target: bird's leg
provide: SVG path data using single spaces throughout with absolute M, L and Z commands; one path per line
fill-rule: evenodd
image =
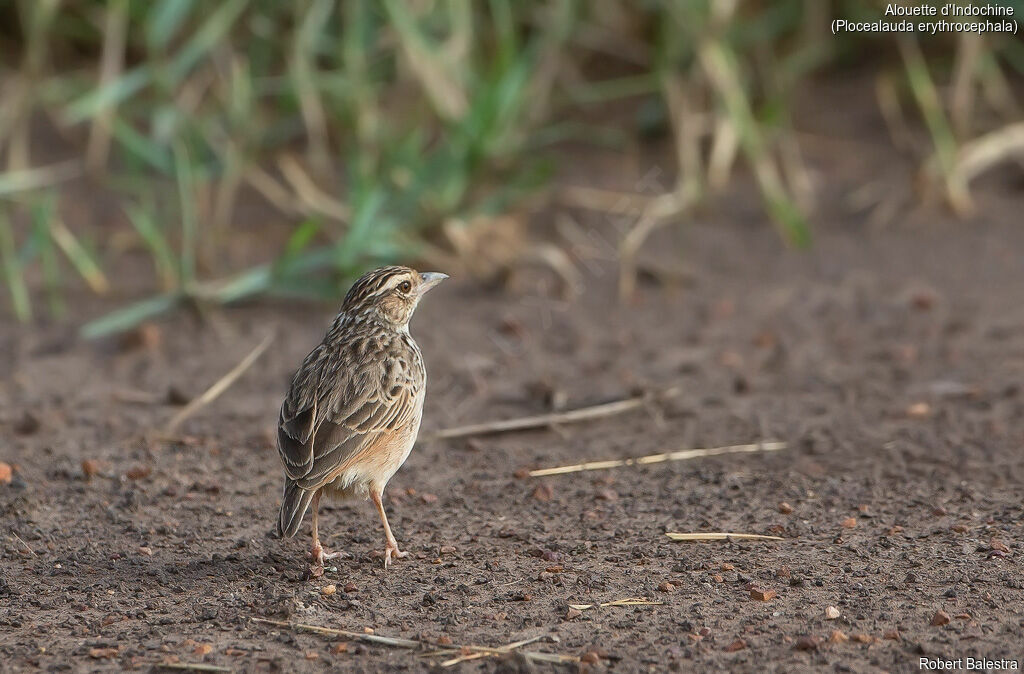
M 384 556 L 385 560 L 385 570 L 390 565 L 392 556 L 399 558 L 405 558 L 409 553 L 400 551 L 396 540 L 391 530 L 382 501 L 382 491 L 372 490 L 371 497 L 379 513 L 385 530 L 387 545 Z
M 318 507 L 322 491 L 317 491 L 314 495 L 311 503 L 312 511 L 312 533 L 313 543 L 311 552 L 312 564 L 314 568 L 322 568 L 324 561 L 336 558 L 340 556 L 341 552 L 325 553 L 319 539 L 318 532 Z
M 312 499 L 312 548 L 311 552 L 312 566 L 322 568 L 325 557 L 318 535 L 318 508 L 321 492 L 318 490 L 314 495 Z

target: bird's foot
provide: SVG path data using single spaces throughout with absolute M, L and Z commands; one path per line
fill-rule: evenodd
M 410 554 L 406 551 L 400 551 L 396 543 L 389 543 L 384 553 L 384 565 L 386 570 L 390 566 L 392 557 L 401 558 L 405 558 Z

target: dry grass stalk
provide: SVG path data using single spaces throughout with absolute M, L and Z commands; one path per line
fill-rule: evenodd
M 300 201 L 308 208 L 313 211 L 343 222 L 349 222 L 350 212 L 348 207 L 319 188 L 314 181 L 293 156 L 286 154 L 279 158 L 278 165 L 284 177 L 294 189 Z
M 355 640 L 401 648 L 412 649 L 437 645 L 427 642 L 348 631 L 300 623 L 273 620 L 253 617 L 252 622 L 299 630 L 307 631 L 326 636 L 340 636 Z M 455 659 L 461 662 L 460 658 L 476 659 L 466 656 L 467 651 L 476 656 L 480 657 L 504 655 L 514 649 L 535 641 L 540 638 L 534 638 L 494 648 L 470 645 L 455 645 L 426 653 L 425 655 L 459 655 Z M 565 655 L 525 651 L 519 651 L 523 656 L 532 661 L 568 664 L 579 662 L 579 657 Z M 451 666 L 443 663 L 442 666 Z
M 679 541 L 710 541 L 734 539 L 749 540 L 766 540 L 777 541 L 786 540 L 781 537 L 765 535 L 727 532 L 709 532 L 687 533 L 669 532 L 664 534 L 672 540 Z
M 447 439 L 477 435 L 483 435 L 547 427 L 558 424 L 572 423 L 621 414 L 644 406 L 652 400 L 663 401 L 678 396 L 682 392 L 677 386 L 651 396 L 641 396 L 568 411 L 469 425 L 442 430 L 432 435 L 430 439 Z
M 274 339 L 275 335 L 271 333 L 231 370 L 212 385 L 201 395 L 191 401 L 171 419 L 165 428 L 165 433 L 171 435 L 178 425 L 197 411 L 217 398 L 239 378 L 245 371 L 249 369 L 270 345 Z
M 120 77 L 124 64 L 125 49 L 128 18 L 127 0 L 117 0 L 109 3 L 106 12 L 103 31 L 104 39 L 100 69 L 99 86 L 104 87 Z M 90 170 L 99 171 L 106 166 L 109 154 L 112 124 L 116 111 L 115 106 L 110 106 L 98 114 L 93 120 L 88 139 L 86 153 L 86 163 Z
M 690 460 L 690 459 L 727 454 L 778 451 L 787 448 L 786 442 L 770 441 L 750 444 L 707 448 L 689 449 L 643 456 L 633 458 L 596 461 L 530 471 L 529 476 L 534 477 L 556 475 L 636 465 L 643 465 L 673 461 Z
M 569 604 L 569 607 L 581 611 L 594 608 L 616 607 L 631 606 L 662 605 L 665 602 L 649 600 L 645 598 L 628 597 L 598 604 Z
M 957 172 L 968 182 L 998 163 L 1013 158 L 1024 161 L 1024 122 L 1018 122 L 986 134 L 961 146 L 957 160 Z
M 581 186 L 566 186 L 557 191 L 557 199 L 566 206 L 616 215 L 631 214 L 646 208 L 652 200 L 652 196 L 636 192 L 628 192 Z
M 463 648 L 474 652 L 444 661 L 440 664 L 443 668 L 453 666 L 462 662 L 488 657 L 505 655 L 518 648 L 540 640 L 542 636 L 538 636 L 514 642 L 504 646 L 493 648 L 474 646 L 467 646 Z
M 232 672 L 233 670 L 228 667 L 202 663 L 185 663 L 180 662 L 176 663 L 161 663 L 154 665 L 154 669 L 168 669 L 186 671 L 211 672 Z

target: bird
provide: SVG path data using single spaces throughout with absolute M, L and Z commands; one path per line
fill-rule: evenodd
M 352 285 L 322 341 L 306 357 L 293 376 L 279 412 L 277 442 L 285 473 L 283 495 L 277 528 L 282 537 L 295 537 L 307 510 L 312 507 L 312 571 L 322 573 L 324 561 L 342 554 L 325 552 L 318 536 L 318 507 L 322 494 L 337 498 L 360 497 L 372 500 L 383 524 L 386 541 L 383 566 L 388 569 L 393 559 L 406 557 L 408 553 L 400 550 L 389 524 L 383 503 L 384 487 L 409 456 L 420 428 L 426 384 L 426 371 L 421 351 L 409 333 L 409 321 L 423 296 L 449 276 L 439 272 L 420 272 L 405 266 L 387 266 L 367 272 Z

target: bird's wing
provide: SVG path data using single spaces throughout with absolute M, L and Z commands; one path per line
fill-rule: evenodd
M 335 469 L 363 449 L 381 434 L 403 428 L 412 420 L 417 410 L 416 400 L 423 388 L 422 373 L 410 359 L 386 347 L 376 348 L 366 348 L 347 351 L 359 358 L 348 361 L 336 350 L 311 353 L 297 373 L 281 411 L 278 433 L 279 449 L 284 459 L 288 476 L 307 489 L 319 487 Z

